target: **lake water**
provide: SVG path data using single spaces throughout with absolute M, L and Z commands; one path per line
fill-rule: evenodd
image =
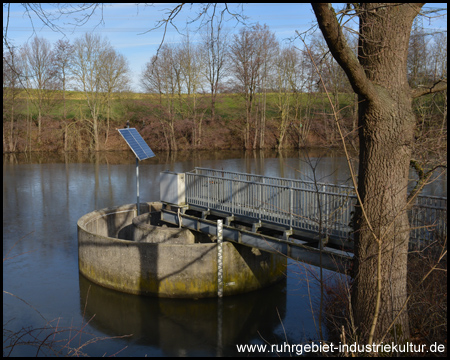
M 313 315 L 318 310 L 319 295 L 317 278 L 318 268 L 290 261 L 285 281 L 268 288 L 242 295 L 224 298 L 221 305 L 214 299 L 189 300 L 148 298 L 120 293 L 97 286 L 78 273 L 77 220 L 86 213 L 99 209 L 136 202 L 135 158 L 131 151 L 88 155 L 74 154 L 67 155 L 37 154 L 30 156 L 7 155 L 3 157 L 3 292 L 4 356 L 11 350 L 4 338 L 14 333 L 20 335 L 26 333 L 19 341 L 40 343 L 53 331 L 46 341 L 54 341 L 52 348 L 58 350 L 64 347 L 63 354 L 67 354 L 69 349 L 81 347 L 81 351 L 91 356 L 113 355 L 122 356 L 195 356 L 238 355 L 236 344 L 293 344 L 308 343 L 319 338 L 317 318 Z M 220 169 L 272 176 L 312 180 L 315 176 L 317 181 L 333 183 L 349 183 L 349 174 L 345 158 L 338 153 L 317 151 L 287 152 L 281 156 L 273 152 L 210 151 L 206 152 L 170 154 L 164 153 L 140 163 L 140 201 L 159 201 L 159 173 L 165 170 L 184 172 L 200 167 Z M 430 195 L 447 196 L 446 177 L 441 177 L 425 192 Z M 14 346 L 11 356 L 35 356 L 37 348 L 25 344 Z M 38 355 L 53 355 L 53 350 L 43 347 Z M 325 277 L 335 281 L 336 274 L 325 271 Z M 219 305 L 223 320 L 219 319 Z

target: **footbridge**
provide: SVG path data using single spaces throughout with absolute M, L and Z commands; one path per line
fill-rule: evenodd
M 160 192 L 163 205 L 161 219 L 166 222 L 212 235 L 217 234 L 217 220 L 223 220 L 223 239 L 269 252 L 280 253 L 297 260 L 345 274 L 351 266 L 353 257 L 353 235 L 351 225 L 351 219 L 356 201 L 355 189 L 350 186 L 330 184 L 202 168 L 197 167 L 192 171 L 184 173 L 162 172 L 160 179 Z M 442 197 L 426 196 L 418 196 L 414 205 L 408 212 L 411 226 L 410 247 L 419 248 L 433 241 L 436 233 L 447 234 L 446 219 L 447 199 Z

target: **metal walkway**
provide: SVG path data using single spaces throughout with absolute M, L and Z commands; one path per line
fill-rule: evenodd
M 161 201 L 171 204 L 170 209 L 165 205 L 162 216 L 165 221 L 214 235 L 216 231 L 215 219 L 224 218 L 224 239 L 269 251 L 282 253 L 295 259 L 341 272 L 348 266 L 352 259 L 353 237 L 350 225 L 352 212 L 356 203 L 356 197 L 353 187 L 233 172 L 201 168 L 195 170 L 182 174 L 164 172 L 165 176 L 176 176 L 177 180 L 170 179 L 171 184 L 161 184 L 162 193 Z M 432 241 L 436 232 L 447 233 L 446 222 L 446 198 L 427 196 L 419 196 L 409 214 L 411 226 L 411 244 L 422 246 Z M 165 201 L 168 195 L 171 201 Z

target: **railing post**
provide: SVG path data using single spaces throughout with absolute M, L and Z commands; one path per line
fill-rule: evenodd
M 231 181 L 231 215 L 234 216 L 234 211 L 235 213 L 234 206 L 234 181 Z
M 207 177 L 207 205 L 208 210 L 210 210 L 210 179 L 211 178 Z
M 266 193 L 265 179 L 263 176 L 261 179 L 261 195 L 260 202 L 261 200 L 261 205 L 265 213 L 266 220 L 267 218 L 268 210 L 267 212 L 266 205 L 267 207 L 266 198 L 267 198 Z
M 293 213 L 293 193 L 292 182 L 291 180 L 291 185 L 289 189 L 289 199 L 290 223 L 290 229 L 292 229 Z

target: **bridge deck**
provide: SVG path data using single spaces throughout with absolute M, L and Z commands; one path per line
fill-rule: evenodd
M 224 238 L 258 248 L 263 250 L 281 253 L 303 261 L 341 272 L 348 266 L 352 258 L 353 235 L 351 225 L 351 218 L 356 202 L 354 187 L 280 178 L 201 168 L 185 173 L 185 184 L 182 190 L 186 205 L 179 214 L 167 209 L 163 210 L 164 220 L 173 223 L 215 235 L 216 227 L 214 217 L 224 219 Z M 436 233 L 447 234 L 446 214 L 447 198 L 428 196 L 418 196 L 416 203 L 408 213 L 411 225 L 410 241 L 416 248 L 429 244 L 434 238 Z M 263 229 L 275 230 L 279 234 L 273 237 L 271 232 Z M 185 213 L 185 209 L 190 209 L 192 214 Z M 241 223 L 238 230 L 236 223 Z M 323 252 L 318 250 L 322 246 Z
M 186 201 L 188 205 L 246 217 L 265 222 L 279 225 L 292 230 L 314 232 L 338 246 L 348 246 L 353 237 L 351 225 L 352 215 L 356 201 L 356 195 L 353 187 L 299 180 L 264 176 L 219 170 L 196 168 L 186 174 Z M 426 196 L 418 196 L 415 204 L 408 213 L 411 225 L 410 239 L 415 245 L 422 244 L 432 241 L 436 233 L 447 234 L 446 216 L 447 212 L 447 199 L 442 197 Z
M 260 229 L 254 231 L 250 229 L 246 230 L 242 225 L 237 227 L 230 224 L 223 224 L 223 239 L 269 252 L 284 255 L 296 260 L 341 273 L 347 273 L 351 267 L 353 256 L 351 252 L 340 250 L 325 246 L 321 250 L 307 241 L 291 237 L 288 239 L 281 234 L 277 237 L 273 234 L 269 235 Z M 189 215 L 170 206 L 170 211 L 167 207 L 162 209 L 161 219 L 166 222 L 210 235 L 217 235 L 217 219 L 207 219 L 206 217 L 217 218 L 216 212 L 204 213 L 204 217 L 201 216 Z M 184 207 L 183 211 L 187 210 L 192 211 L 190 207 Z

